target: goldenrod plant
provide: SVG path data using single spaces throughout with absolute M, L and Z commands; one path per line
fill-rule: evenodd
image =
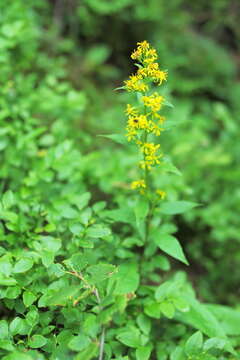
M 120 9 L 122 17 L 116 13 L 120 25 L 122 19 L 136 39 L 145 11 L 155 11 L 156 20 L 151 17 L 151 33 L 154 33 L 153 22 L 164 27 L 174 21 L 182 28 L 178 11 L 165 22 L 164 1 L 73 1 L 70 7 L 67 1 L 18 0 L 0 1 L 0 360 L 237 360 L 232 345 L 238 350 L 240 314 L 235 308 L 200 303 L 184 271 L 190 268 L 191 277 L 195 279 L 197 293 L 202 300 L 205 294 L 204 287 L 198 284 L 196 274 L 187 264 L 183 249 L 187 249 L 185 234 L 187 229 L 181 225 L 181 241 L 178 241 L 175 216 L 193 208 L 196 204 L 182 199 L 184 193 L 190 200 L 198 198 L 199 193 L 209 198 L 205 183 L 199 187 L 198 195 L 186 191 L 183 187 L 174 191 L 173 174 L 166 174 L 166 171 L 180 172 L 165 157 L 172 156 L 174 160 L 178 152 L 171 149 L 181 144 L 186 133 L 184 150 L 195 125 L 191 117 L 180 137 L 180 126 L 177 131 L 168 132 L 171 113 L 165 114 L 165 95 L 167 73 L 158 66 L 157 53 L 145 40 L 137 45 L 131 59 L 137 64 L 137 73 L 123 84 L 126 91 L 119 94 L 112 91 L 114 81 L 122 82 L 124 75 L 116 70 L 115 59 L 110 59 L 113 38 L 121 50 L 115 58 L 122 60 L 127 56 L 124 50 L 129 46 L 118 25 L 107 35 L 104 22 L 114 24 L 116 18 L 111 16 Z M 98 131 L 111 133 L 111 129 L 122 128 L 118 122 L 111 119 L 124 119 L 122 100 L 124 99 L 128 116 L 126 135 L 108 135 L 123 144 L 120 146 L 95 137 Z M 232 147 L 233 124 L 224 133 L 223 148 Z M 218 149 L 210 155 L 211 150 L 200 152 L 211 168 L 212 159 L 221 153 Z M 173 55 L 161 60 L 161 67 L 169 64 L 169 77 L 176 78 L 170 63 Z M 191 139 L 197 148 L 203 133 L 197 131 L 207 124 L 202 118 L 202 126 L 196 129 L 199 137 Z M 211 87 L 220 95 L 220 86 L 215 86 L 223 73 L 216 71 L 216 78 Z M 203 232 L 194 231 L 195 239 L 190 240 L 196 245 L 201 244 Z M 218 224 L 225 228 L 224 221 L 230 222 L 226 212 L 219 217 Z M 204 65 L 200 77 L 208 81 L 208 74 Z M 226 210 L 225 203 L 214 214 L 222 214 Z M 52 23 L 58 24 L 60 33 L 52 31 Z M 108 89 L 106 93 L 98 82 L 101 78 Z M 171 133 L 178 133 L 171 147 Z M 177 85 L 168 85 L 171 90 L 180 91 Z M 194 251 L 188 251 L 188 257 L 191 264 Z M 183 99 L 176 100 L 176 108 L 179 109 Z M 199 173 L 197 152 L 195 170 Z M 172 8 L 185 4 L 179 0 Z M 191 88 L 192 80 L 183 83 Z M 185 54 L 185 71 L 189 70 Z M 78 31 L 72 39 L 69 32 Z M 237 211 L 231 211 L 239 222 Z M 97 34 L 104 29 L 101 40 Z M 228 93 L 234 82 L 229 81 Z M 164 35 L 169 33 L 169 27 L 165 28 Z M 185 173 L 184 162 L 179 162 Z M 189 43 L 185 43 L 184 49 L 189 49 Z M 106 100 L 109 105 L 106 109 L 103 104 Z M 211 272 L 215 282 L 216 271 Z M 222 162 L 226 157 L 218 156 Z M 162 180 L 169 175 L 169 181 Z M 237 202 L 237 196 L 231 196 Z

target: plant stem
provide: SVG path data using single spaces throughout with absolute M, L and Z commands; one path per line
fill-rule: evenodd
M 106 327 L 102 326 L 102 331 L 100 341 L 99 359 L 97 360 L 103 360 L 104 351 L 105 335 L 105 328 Z
M 104 351 L 105 337 L 105 327 L 106 326 L 102 325 L 102 330 L 100 339 L 100 343 L 99 356 L 98 360 L 103 360 Z M 101 301 L 98 290 L 99 289 L 95 288 L 94 293 L 96 297 L 97 301 L 100 307 Z
M 89 289 L 90 289 L 90 293 L 92 292 L 95 296 L 100 309 L 102 309 L 101 304 L 101 299 L 97 288 L 95 287 L 91 288 L 91 287 L 88 283 L 84 278 L 81 273 L 79 273 L 75 271 L 65 271 L 65 272 L 74 276 L 78 278 L 82 281 L 84 282 L 86 288 Z M 104 351 L 105 337 L 105 327 L 106 326 L 102 325 L 102 329 L 100 339 L 100 343 L 99 356 L 98 360 L 103 360 Z

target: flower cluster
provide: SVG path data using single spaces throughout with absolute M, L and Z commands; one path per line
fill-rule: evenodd
M 138 46 L 136 50 L 132 53 L 131 58 L 138 61 L 138 69 L 135 75 L 131 75 L 129 79 L 125 81 L 125 90 L 138 93 L 139 105 L 135 106 L 128 104 L 126 110 L 126 112 L 128 119 L 126 128 L 128 141 L 133 141 L 138 146 L 139 150 L 143 157 L 139 164 L 141 169 L 143 169 L 145 174 L 145 179 L 142 179 L 134 181 L 131 186 L 132 189 L 138 189 L 143 195 L 148 188 L 147 172 L 152 170 L 153 167 L 160 164 L 160 160 L 162 156 L 160 152 L 160 145 L 148 140 L 148 136 L 160 136 L 163 129 L 164 117 L 159 114 L 165 101 L 164 97 L 155 91 L 151 93 L 151 83 L 159 85 L 167 79 L 167 72 L 160 69 L 159 65 L 156 61 L 158 56 L 156 50 L 150 46 L 146 40 L 137 44 Z M 165 195 L 164 191 L 157 189 L 156 194 L 160 199 L 164 199 Z
M 125 81 L 125 86 L 128 91 L 134 91 L 145 92 L 149 90 L 149 86 L 146 80 L 150 80 L 160 85 L 167 79 L 167 72 L 159 69 L 159 65 L 156 61 L 158 56 L 156 50 L 150 47 L 149 43 L 146 41 L 137 43 L 138 46 L 136 50 L 132 53 L 131 58 L 138 61 L 140 64 L 136 74 L 132 75 L 129 79 Z
M 143 194 L 145 193 L 146 184 L 144 179 L 140 179 L 140 180 L 133 181 L 131 184 L 131 189 L 136 190 L 134 189 L 138 189 L 142 195 Z

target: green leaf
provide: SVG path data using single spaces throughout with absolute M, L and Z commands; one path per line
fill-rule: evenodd
M 37 308 L 34 306 L 32 306 L 26 316 L 26 322 L 31 326 L 33 326 L 37 324 L 39 320 L 39 314 Z
M 112 276 L 115 271 L 116 271 L 116 267 L 112 265 L 108 264 L 97 264 L 99 265 L 94 265 L 90 266 L 87 268 L 87 272 L 91 275 L 91 279 L 90 279 L 94 284 L 102 281 L 107 279 Z
M 225 339 L 214 337 L 215 338 L 211 338 L 207 340 L 206 340 L 203 347 L 204 351 L 207 351 L 213 348 L 216 349 L 220 349 L 220 350 L 224 349 L 225 346 L 227 342 L 226 339 Z
M 26 307 L 28 307 L 35 301 L 37 297 L 33 293 L 29 291 L 25 291 L 23 294 L 23 302 Z
M 134 224 L 135 227 L 136 218 L 134 212 L 131 208 L 125 208 L 123 209 L 108 210 L 104 211 L 104 215 L 109 218 L 117 222 L 121 222 L 125 223 Z
M 142 332 L 146 335 L 148 335 L 151 329 L 151 322 L 149 318 L 143 314 L 140 314 L 137 318 L 137 323 Z
M 103 137 L 108 138 L 119 144 L 124 145 L 128 144 L 128 142 L 125 136 L 124 135 L 116 134 L 111 134 L 107 135 L 97 135 Z
M 6 298 L 11 299 L 15 299 L 19 296 L 21 292 L 21 288 L 19 286 L 15 286 L 13 287 L 9 287 L 6 292 L 5 295 Z
M 5 255 L 0 258 L 0 273 L 1 273 L 7 277 L 10 276 L 12 270 L 11 257 L 9 255 Z
M 83 254 L 85 253 L 79 253 L 72 255 L 70 259 L 66 261 L 64 261 L 65 264 L 71 268 L 77 271 L 81 271 L 88 265 L 88 261 L 86 255 Z
M 219 322 L 212 312 L 208 309 L 206 305 L 202 304 L 195 299 L 190 296 L 185 296 L 184 299 L 188 304 L 190 306 L 190 310 L 187 312 L 179 312 L 176 317 L 178 320 L 188 324 L 194 327 L 199 330 L 203 333 L 210 337 L 219 337 L 227 340 L 226 350 L 234 354 L 233 348 L 232 347 L 226 336 L 224 329 Z
M 160 207 L 160 209 L 161 213 L 169 215 L 174 215 L 183 213 L 197 206 L 199 206 L 199 204 L 197 203 L 185 201 L 174 201 L 172 202 L 164 202 Z
M 158 286 L 157 290 L 156 288 L 155 295 L 156 300 L 160 302 L 164 300 L 168 297 L 172 295 L 175 291 L 176 290 L 176 286 L 174 281 L 167 281 Z
M 44 250 L 41 252 L 41 256 L 42 264 L 47 268 L 54 263 L 54 259 L 55 257 L 54 253 L 46 250 Z
M 69 205 L 65 205 L 61 210 L 61 216 L 66 219 L 73 219 L 78 217 L 79 216 L 79 212 L 74 209 L 74 208 Z
M 75 296 L 79 293 L 80 289 L 76 286 L 72 285 L 72 286 L 65 287 L 64 289 L 65 290 L 61 289 L 57 291 L 52 295 L 51 295 L 45 299 L 44 304 L 41 303 L 41 306 L 65 306 L 69 301 L 73 301 L 73 297 Z
M 32 336 L 28 342 L 29 347 L 34 348 L 40 348 L 44 346 L 47 342 L 47 340 L 44 336 L 40 335 L 36 335 L 38 334 Z
M 142 346 L 140 334 L 139 330 L 133 327 L 131 330 L 127 330 L 122 332 L 118 335 L 117 334 L 117 338 L 120 342 L 129 347 L 136 348 Z
M 198 331 L 192 335 L 187 341 L 184 348 L 186 355 L 190 356 L 193 355 L 197 355 L 202 350 L 203 342 L 203 336 L 201 332 L 199 331 Z
M 144 312 L 150 317 L 155 319 L 159 319 L 161 316 L 161 314 L 160 303 L 154 302 L 148 302 L 144 307 Z
M 173 236 L 168 234 L 160 234 L 160 236 L 155 238 L 154 240 L 157 246 L 164 252 L 187 265 L 188 265 L 188 262 L 183 252 L 181 245 L 177 239 Z
M 14 318 L 10 324 L 9 329 L 12 335 L 20 334 L 23 327 L 23 319 L 18 317 Z
M 182 174 L 178 168 L 168 159 L 165 158 L 161 166 L 162 171 L 166 172 L 173 173 L 179 176 L 182 176 Z
M 94 342 L 92 342 L 87 348 L 79 353 L 74 359 L 75 360 L 88 360 L 95 359 L 97 354 L 98 354 L 99 350 L 98 344 Z
M 40 240 L 42 244 L 43 250 L 45 250 L 51 253 L 56 253 L 61 247 L 61 239 L 52 237 L 53 236 L 42 236 L 41 235 Z
M 172 303 L 168 301 L 163 301 L 165 302 L 160 303 L 160 309 L 163 314 L 164 315 L 168 318 L 172 319 L 175 313 L 175 308 Z
M 137 264 L 133 263 L 127 263 L 119 266 L 118 272 L 115 276 L 115 277 L 117 281 L 116 286 L 114 292 L 116 294 L 121 294 L 134 293 L 137 289 L 139 285 L 139 272 Z
M 8 338 L 8 324 L 6 320 L 1 320 L 0 323 L 0 338 L 1 340 L 4 339 Z
M 9 191 L 5 192 L 2 198 L 2 202 L 5 209 L 7 209 L 14 205 L 15 201 L 14 195 L 12 191 L 11 190 L 7 190 Z
M 17 284 L 17 281 L 13 278 L 4 278 L 1 274 L 0 277 L 0 285 L 3 286 L 13 286 Z
M 32 357 L 30 355 L 18 352 L 19 351 L 14 351 L 16 352 L 12 352 L 12 353 L 7 355 L 2 358 L 2 360 L 32 360 Z
M 148 346 L 141 346 L 136 349 L 136 359 L 139 360 L 148 360 L 150 358 L 152 350 L 152 346 L 150 345 L 146 345 Z
M 12 341 L 8 340 L 4 339 L 6 340 L 0 340 L 0 348 L 8 351 L 13 351 L 14 349 L 14 347 Z
M 96 225 L 91 227 L 86 231 L 87 236 L 95 238 L 101 238 L 110 235 L 111 233 L 110 229 L 102 226 L 100 225 Z
M 231 308 L 227 306 L 211 304 L 209 305 L 207 304 L 206 306 L 211 313 L 218 319 L 221 325 L 221 326 L 227 334 L 232 335 L 236 335 L 234 336 L 240 335 L 240 325 L 239 327 L 240 321 L 240 311 Z
M 186 354 L 185 356 L 184 351 L 182 347 L 178 346 L 179 347 L 175 348 L 175 350 L 171 353 L 170 360 L 186 360 Z
M 20 259 L 15 265 L 13 269 L 14 273 L 24 273 L 31 269 L 33 265 L 33 260 L 27 257 Z
M 84 350 L 90 343 L 90 338 L 82 334 L 83 335 L 74 336 L 70 341 L 68 344 L 68 346 L 71 350 L 78 351 Z
M 86 192 L 84 193 L 77 198 L 77 202 L 76 206 L 77 206 L 79 210 L 81 210 L 88 205 L 90 198 L 91 198 L 91 194 L 88 192 Z
M 72 234 L 77 235 L 81 235 L 81 234 L 84 230 L 84 226 L 81 224 L 77 223 L 75 224 L 71 224 L 69 227 L 69 228 L 72 233 Z

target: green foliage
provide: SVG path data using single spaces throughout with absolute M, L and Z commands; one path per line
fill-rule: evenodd
M 1 161 L 0 178 L 0 297 L 1 301 L 0 342 L 0 358 L 4 360 L 58 359 L 97 360 L 104 340 L 103 360 L 234 360 L 239 358 L 240 338 L 240 315 L 237 295 L 239 258 L 239 129 L 235 120 L 239 115 L 239 85 L 236 81 L 236 65 L 230 53 L 218 43 L 231 33 L 233 53 L 238 49 L 239 30 L 234 1 L 196 2 L 190 4 L 185 1 L 104 1 L 90 0 L 69 2 L 37 0 L 24 1 L 0 2 L 0 157 Z M 146 243 L 144 222 L 149 210 L 149 203 L 135 198 L 127 186 L 136 176 L 136 155 L 121 133 L 123 128 L 122 112 L 129 95 L 112 91 L 121 85 L 129 66 L 129 49 L 144 38 L 151 39 L 161 53 L 161 64 L 169 69 L 169 85 L 164 88 L 175 108 L 165 110 L 168 118 L 163 138 L 164 164 L 161 175 L 155 173 L 153 180 L 155 186 L 167 188 L 168 197 L 157 208 L 151 223 L 150 242 Z M 216 303 L 232 303 L 236 308 Z M 209 20 L 201 20 L 205 13 Z

